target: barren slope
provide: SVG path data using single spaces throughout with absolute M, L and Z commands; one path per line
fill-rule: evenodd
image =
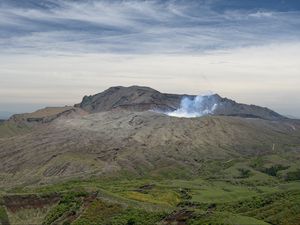
M 291 120 L 283 121 L 272 121 L 234 117 L 216 116 L 209 116 L 191 119 L 170 117 L 162 114 L 147 111 L 141 112 L 136 112 L 120 110 L 97 113 L 82 116 L 60 117 L 49 123 L 42 124 L 24 134 L 0 139 L 0 157 L 1 185 L 13 184 L 26 182 L 27 184 L 57 180 L 73 177 L 87 177 L 93 174 L 102 176 L 107 175 L 120 174 L 125 172 L 137 175 L 141 175 L 158 170 L 177 168 L 184 168 L 193 174 L 197 174 L 204 163 L 211 159 L 221 159 L 225 161 L 234 158 L 251 156 L 284 151 L 298 151 L 300 147 L 299 122 Z

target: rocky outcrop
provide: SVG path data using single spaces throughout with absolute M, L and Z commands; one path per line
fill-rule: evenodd
M 225 98 L 220 98 L 219 102 L 218 100 L 218 105 L 215 111 L 214 110 L 214 114 L 219 115 L 232 116 L 236 116 L 250 118 L 258 118 L 270 120 L 281 120 L 286 119 L 285 117 L 265 107 L 262 107 L 254 105 L 250 105 L 238 103 L 232 100 Z
M 77 115 L 83 115 L 87 113 L 81 109 L 69 106 L 64 106 L 66 107 L 47 107 L 43 109 L 38 110 L 32 113 L 16 114 L 11 117 L 8 121 L 8 122 L 12 122 L 21 125 L 35 125 L 39 124 L 52 122 L 54 120 L 58 118 L 65 117 L 69 117 L 71 118 Z

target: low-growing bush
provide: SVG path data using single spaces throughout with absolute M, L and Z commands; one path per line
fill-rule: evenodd
M 290 167 L 287 166 L 279 165 L 274 165 L 270 167 L 263 170 L 262 172 L 266 173 L 271 176 L 277 176 L 277 173 L 282 170 L 284 170 Z
M 289 181 L 300 180 L 300 169 L 299 169 L 295 171 L 288 172 L 286 176 L 286 180 Z
M 8 216 L 4 207 L 0 206 L 0 224 L 3 225 L 9 225 L 9 221 Z
M 240 168 L 238 169 L 240 173 L 239 179 L 240 178 L 249 178 L 251 174 L 251 171 L 248 169 Z
M 62 216 L 65 212 L 67 212 L 70 206 L 67 204 L 63 204 L 63 203 L 58 205 L 50 211 L 44 220 L 43 225 L 50 225 L 56 220 Z

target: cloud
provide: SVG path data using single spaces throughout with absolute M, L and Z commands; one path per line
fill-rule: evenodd
M 0 110 L 11 104 L 22 105 L 60 105 L 78 103 L 83 95 L 97 93 L 110 86 L 139 84 L 153 87 L 165 92 L 200 94 L 201 91 L 210 90 L 245 103 L 253 103 L 273 108 L 287 114 L 300 114 L 299 89 L 300 2 L 275 0 L 271 3 L 267 0 L 256 1 L 250 0 L 193 0 L 189 1 L 177 0 L 149 0 L 145 1 L 129 0 L 71 0 L 0 0 Z M 293 99 L 290 104 L 287 99 Z
M 258 18 L 271 17 L 273 16 L 273 13 L 271 12 L 267 12 L 260 11 L 253 13 L 249 14 L 249 16 Z
M 278 44 L 256 47 L 240 48 L 230 51 L 216 51 L 210 54 L 194 55 L 170 55 L 162 54 L 158 55 L 132 54 L 91 54 L 65 55 L 53 55 L 43 56 L 27 54 L 21 55 L 0 55 L 0 109 L 5 110 L 1 105 L 11 103 L 17 104 L 24 103 L 40 105 L 58 105 L 73 104 L 81 101 L 81 98 L 85 95 L 98 93 L 111 86 L 121 85 L 125 86 L 136 85 L 150 86 L 162 92 L 175 93 L 197 94 L 209 90 L 213 91 L 223 96 L 231 98 L 241 102 L 266 106 L 285 114 L 299 115 L 300 109 L 299 87 L 300 83 L 299 72 L 300 42 L 284 44 Z
M 57 53 L 71 54 L 82 53 L 102 53 L 169 54 L 183 54 L 188 53 L 199 54 L 220 49 L 230 49 L 243 46 L 263 45 L 278 42 L 299 40 L 300 34 L 300 15 L 290 10 L 286 12 L 256 9 L 250 8 L 246 10 L 235 7 L 224 7 L 224 1 L 191 1 L 187 2 L 179 1 L 137 1 L 133 0 L 123 1 L 106 1 L 102 0 L 96 1 L 69 1 L 63 0 L 43 1 L 44 4 L 29 0 L 20 1 L 14 4 L 9 4 L 9 0 L 5 0 L 0 10 L 0 47 L 4 53 L 24 53 L 32 52 L 40 54 Z M 221 5 L 223 10 L 217 7 Z

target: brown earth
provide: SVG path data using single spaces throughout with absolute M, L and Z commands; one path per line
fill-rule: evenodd
M 49 205 L 57 204 L 61 197 L 57 194 L 53 194 L 51 195 L 46 196 L 28 195 L 7 195 L 3 197 L 3 204 L 7 209 L 13 213 L 14 213 L 20 210 L 27 209 L 38 208 L 49 207 Z

